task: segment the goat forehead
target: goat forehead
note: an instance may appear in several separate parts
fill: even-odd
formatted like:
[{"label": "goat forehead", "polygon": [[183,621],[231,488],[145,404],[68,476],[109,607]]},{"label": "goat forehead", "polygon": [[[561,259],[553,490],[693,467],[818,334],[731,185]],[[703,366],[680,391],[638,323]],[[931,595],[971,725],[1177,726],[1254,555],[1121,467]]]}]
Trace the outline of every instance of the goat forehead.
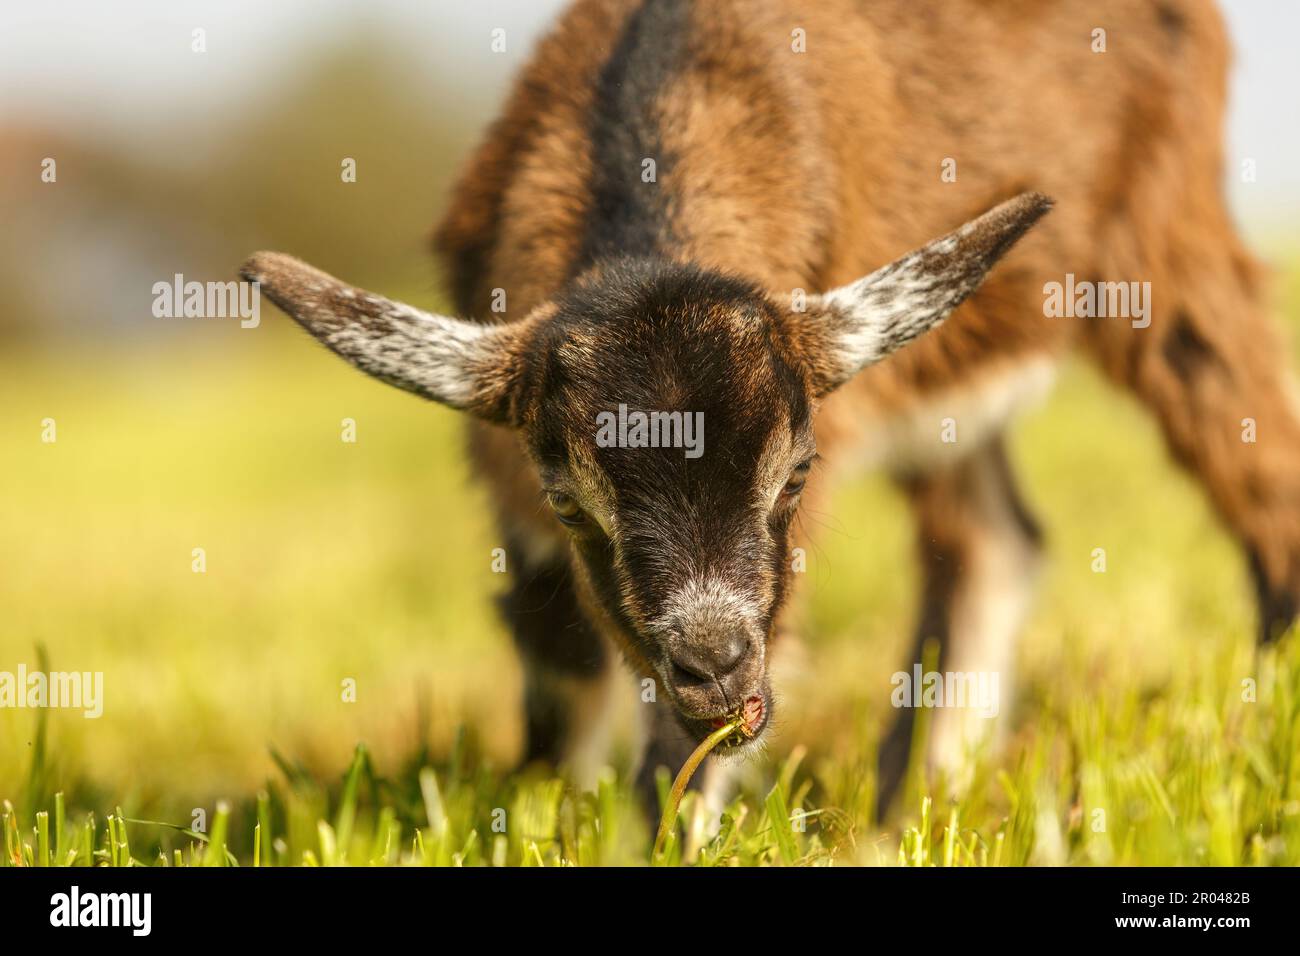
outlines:
[{"label": "goat forehead", "polygon": [[584,484],[606,488],[609,506],[628,516],[660,513],[687,515],[696,509],[725,510],[751,505],[770,481],[772,469],[786,467],[795,415],[790,402],[773,388],[750,397],[733,387],[698,388],[689,383],[664,379],[657,385],[643,382],[599,390],[557,403],[560,407],[547,416],[564,447],[560,455],[572,471],[584,472]]},{"label": "goat forehead", "polygon": [[556,314],[547,327],[546,341],[558,367],[580,377],[593,369],[593,362],[622,364],[652,361],[698,365],[753,362],[760,356],[775,313],[766,297],[757,287],[742,279],[664,260],[625,260],[611,263],[580,278],[556,301]]},{"label": "goat forehead", "polygon": [[[811,410],[800,379],[761,343],[743,351],[707,351],[667,337],[655,343],[583,343],[581,358],[571,355],[548,362],[537,411],[533,440],[543,458],[570,464],[588,460],[615,483],[691,481],[742,476],[750,472],[774,433],[787,434],[806,425]],[[611,419],[616,423],[619,441],[610,447],[607,430]],[[639,423],[652,440],[638,442],[635,433]]]},{"label": "goat forehead", "polygon": [[799,417],[806,400],[801,380],[771,339],[771,332],[762,319],[730,315],[697,322],[632,321],[620,324],[586,325],[572,329],[555,347],[547,363],[546,392],[552,412],[586,423],[602,412],[625,406],[628,410],[704,413],[716,422],[716,428],[767,430],[780,418]]},{"label": "goat forehead", "polygon": [[603,402],[620,395],[628,400],[659,401],[669,400],[705,402],[739,390],[743,395],[761,391],[771,376],[774,355],[764,317],[720,306],[702,309],[684,305],[681,313],[665,316],[632,315],[615,320],[569,321],[554,339],[548,365],[550,378],[568,391],[567,400],[595,400]]},{"label": "goat forehead", "polygon": [[[736,538],[759,511],[774,482],[783,481],[795,433],[807,433],[811,410],[803,376],[786,359],[771,307],[760,292],[740,281],[667,265],[617,265],[597,280],[584,280],[564,299],[536,342],[535,400],[530,436],[537,457],[560,474],[611,531],[672,533],[673,527],[704,539]],[[656,562],[670,560],[678,550],[629,540],[629,546]],[[609,442],[611,418],[617,440]]]}]

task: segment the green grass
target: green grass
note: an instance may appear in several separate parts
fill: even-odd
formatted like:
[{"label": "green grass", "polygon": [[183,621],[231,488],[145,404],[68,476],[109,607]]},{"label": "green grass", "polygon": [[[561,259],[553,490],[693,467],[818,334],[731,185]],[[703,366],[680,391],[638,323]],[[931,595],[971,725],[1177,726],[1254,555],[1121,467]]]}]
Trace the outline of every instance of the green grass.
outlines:
[{"label": "green grass", "polygon": [[[652,837],[626,786],[627,746],[594,792],[580,793],[540,774],[510,772],[520,743],[520,678],[507,635],[491,611],[493,532],[484,498],[468,478],[456,416],[366,380],[269,317],[257,332],[205,326],[158,350],[13,354],[0,384],[0,608],[0,670],[38,667],[38,646],[56,670],[104,671],[105,711],[97,721],[64,711],[0,710],[0,796],[4,803],[5,863],[476,864],[648,863]],[[750,766],[716,836],[689,793],[666,861],[711,864],[1300,864],[1300,638],[1256,658],[1244,562],[1189,479],[1170,466],[1147,416],[1081,365],[1068,366],[1052,399],[1016,426],[1011,450],[1049,535],[1049,569],[1021,647],[1009,746],[980,760],[968,788],[914,778],[895,818],[873,818],[875,741],[889,716],[889,675],[903,662],[916,591],[907,514],[886,482],[870,476],[843,489],[826,515],[801,588],[801,638],[774,663],[782,705],[767,761]],[[1287,276],[1285,313],[1300,318],[1300,269]],[[342,418],[357,419],[357,444],[338,440]],[[56,418],[58,442],[40,443],[43,418]],[[1107,573],[1091,572],[1094,547],[1107,548]],[[193,548],[206,549],[207,573],[192,573]]]},{"label": "green grass", "polygon": [[[775,767],[775,779],[734,799],[714,836],[697,794],[687,794],[678,829],[658,863],[710,865],[823,865],[831,863],[968,866],[1043,864],[1125,864],[1294,865],[1300,858],[1300,805],[1296,784],[1300,734],[1300,655],[1293,640],[1284,652],[1267,652],[1252,672],[1246,655],[1229,652],[1211,669],[1181,668],[1160,696],[1146,699],[1123,691],[1046,703],[1009,764],[983,762],[968,793],[953,802],[925,794],[910,825],[897,835],[870,826],[872,786],[869,748],[824,753],[811,766],[807,749],[799,745]],[[232,806],[219,800],[201,834],[190,820],[144,821],[114,808],[101,823],[91,814],[68,816],[62,792],[28,821],[6,801],[1,817],[7,865],[418,865],[601,865],[649,863],[649,837],[645,820],[612,770],[602,776],[594,792],[578,792],[537,772],[507,777],[486,767],[471,734],[461,733],[444,759],[430,762],[425,754],[385,778],[362,746],[341,780],[328,787],[302,768],[284,760],[278,782]],[[1258,673],[1257,699],[1247,703],[1231,680],[1212,676],[1249,672]]]}]

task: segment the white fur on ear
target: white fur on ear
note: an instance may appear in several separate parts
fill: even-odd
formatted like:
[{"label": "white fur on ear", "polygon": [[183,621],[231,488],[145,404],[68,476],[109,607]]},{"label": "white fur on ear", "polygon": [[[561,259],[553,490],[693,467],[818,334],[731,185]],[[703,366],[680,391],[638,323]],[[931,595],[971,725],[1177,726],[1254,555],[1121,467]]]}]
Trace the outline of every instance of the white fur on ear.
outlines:
[{"label": "white fur on ear", "polygon": [[421,396],[498,422],[511,420],[510,386],[517,368],[515,353],[520,344],[522,325],[485,325],[430,313],[357,289],[289,255],[264,251],[249,258],[239,271],[244,280],[257,282],[265,294],[323,344],[361,370],[385,382]]},{"label": "white fur on ear", "polygon": [[823,308],[820,318],[832,328],[820,330],[822,354],[816,356],[821,373],[820,391],[829,391],[943,321],[958,305],[978,287],[994,264],[1052,205],[1050,198],[1030,191],[1005,202],[954,231],[910,253],[859,280],[824,294],[813,302]]}]

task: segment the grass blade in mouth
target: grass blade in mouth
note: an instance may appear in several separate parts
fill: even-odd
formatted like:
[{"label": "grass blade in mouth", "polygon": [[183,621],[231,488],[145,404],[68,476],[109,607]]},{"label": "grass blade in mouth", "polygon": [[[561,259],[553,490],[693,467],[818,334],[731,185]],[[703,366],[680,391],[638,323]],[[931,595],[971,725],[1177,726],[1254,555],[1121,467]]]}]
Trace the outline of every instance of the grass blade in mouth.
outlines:
[{"label": "grass blade in mouth", "polygon": [[684,792],[695,772],[708,753],[734,733],[745,732],[746,723],[743,714],[739,713],[734,715],[701,742],[687,759],[674,780],[661,820],[652,853],[652,861],[660,856],[668,835],[675,825]]}]

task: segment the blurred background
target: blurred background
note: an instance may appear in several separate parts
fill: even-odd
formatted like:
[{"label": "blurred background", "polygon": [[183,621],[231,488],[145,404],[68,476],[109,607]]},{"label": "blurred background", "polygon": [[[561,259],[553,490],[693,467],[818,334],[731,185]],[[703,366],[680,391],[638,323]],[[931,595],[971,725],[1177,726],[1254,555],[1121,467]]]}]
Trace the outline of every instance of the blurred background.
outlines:
[{"label": "blurred background", "polygon": [[[446,748],[460,726],[473,727],[489,760],[507,767],[519,743],[519,679],[508,639],[491,611],[493,534],[481,494],[467,479],[456,416],[370,381],[318,349],[268,306],[256,330],[229,320],[155,319],[152,286],[178,272],[193,280],[226,280],[253,249],[284,249],[359,284],[430,309],[446,304],[427,241],[455,174],[560,0],[400,0],[105,4],[87,0],[0,6],[0,670],[34,669],[39,644],[55,669],[105,672],[104,717],[50,712],[49,778],[92,802],[97,795],[167,813],[254,788],[273,772],[272,747],[322,773],[338,773],[360,739],[389,765],[422,747]],[[1022,654],[1032,705],[1098,691],[1111,676],[1123,692],[1158,693],[1189,660],[1218,661],[1248,652],[1253,616],[1243,563],[1192,486],[1169,466],[1151,422],[1082,367],[1069,368],[1057,393],[1015,431],[1015,453],[1051,536],[1052,568]],[[806,642],[784,664],[792,706],[774,743],[778,753],[816,735],[825,756],[858,726],[876,726],[888,676],[897,667],[915,603],[909,529],[889,487],[871,477],[841,494],[807,576]],[[1223,5],[1236,45],[1225,183],[1246,236],[1276,271],[1277,312],[1293,331],[1300,317],[1300,129],[1294,49],[1300,6],[1232,0]],[[12,794],[32,755],[36,724],[30,711],[0,710],[0,797]],[[1089,554],[1107,541],[1112,573],[1092,575]],[[492,28],[506,28],[506,52],[489,52]],[[356,444],[339,441],[343,418],[357,421]],[[344,157],[357,160],[357,182],[339,181]],[[1241,159],[1256,160],[1257,181],[1240,182]],[[57,182],[41,182],[44,158],[57,161]],[[193,548],[205,549],[207,573],[192,572]],[[56,421],[57,442],[41,442],[44,419]],[[356,680],[356,702],[340,700],[345,679]],[[203,29],[206,53],[193,52],[194,29]]]}]

